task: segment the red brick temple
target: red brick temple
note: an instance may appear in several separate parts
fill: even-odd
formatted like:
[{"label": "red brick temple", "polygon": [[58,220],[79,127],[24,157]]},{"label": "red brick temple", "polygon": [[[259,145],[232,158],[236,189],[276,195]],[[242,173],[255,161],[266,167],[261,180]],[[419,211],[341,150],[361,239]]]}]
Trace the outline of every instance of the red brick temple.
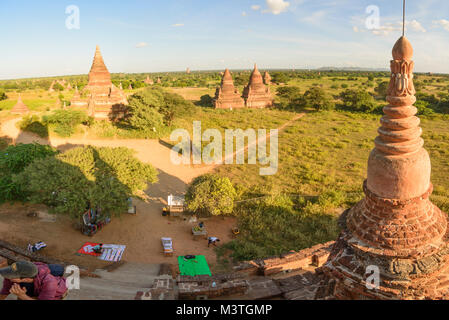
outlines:
[{"label": "red brick temple", "polygon": [[248,86],[244,89],[243,96],[245,100],[246,106],[249,108],[262,108],[271,107],[273,104],[273,99],[269,87],[265,86],[263,78],[256,65],[255,66],[253,72],[252,72]]},{"label": "red brick temple", "polygon": [[23,102],[21,98],[21,96],[19,93],[18,101],[16,105],[12,108],[10,112],[13,114],[25,114],[29,112],[31,112],[30,111],[26,105]]},{"label": "red brick temple", "polygon": [[126,95],[112,83],[110,74],[104,62],[102,55],[98,46],[97,46],[92,66],[88,78],[89,78],[88,85],[83,90],[81,96],[85,96],[88,98],[82,99],[77,93],[71,103],[72,106],[83,107],[88,111],[89,116],[92,116],[97,119],[109,119],[114,113],[120,113],[123,108],[127,103]]},{"label": "red brick temple", "polygon": [[231,73],[230,73],[229,69],[226,69],[223,75],[220,87],[217,88],[215,96],[214,103],[215,108],[224,109],[230,109],[243,108],[245,107],[245,103],[243,99],[237,89],[235,88]]},{"label": "red brick temple", "polygon": [[321,269],[324,279],[315,298],[323,299],[449,299],[449,256],[447,215],[434,205],[429,198],[432,194],[431,173],[431,165],[428,152],[423,148],[424,142],[421,136],[420,119],[416,117],[417,109],[413,105],[416,101],[413,79],[414,62],[412,61],[413,51],[411,44],[405,37],[401,37],[394,46],[391,64],[391,77],[387,98],[389,105],[385,107],[374,149],[370,155],[368,165],[368,177],[364,184],[365,198],[341,216],[340,224],[343,230],[334,246],[327,262]]}]

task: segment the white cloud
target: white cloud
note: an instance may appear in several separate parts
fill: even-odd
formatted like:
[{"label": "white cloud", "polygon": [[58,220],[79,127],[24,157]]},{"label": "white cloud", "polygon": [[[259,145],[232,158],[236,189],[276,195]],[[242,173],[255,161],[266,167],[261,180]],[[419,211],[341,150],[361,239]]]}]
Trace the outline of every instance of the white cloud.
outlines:
[{"label": "white cloud", "polygon": [[244,10],[242,13],[242,16],[247,16],[247,14]]},{"label": "white cloud", "polygon": [[325,17],[326,13],[324,10],[320,10],[320,11],[315,12],[304,18],[301,20],[303,21],[314,24],[318,24],[321,23],[322,19]]},{"label": "white cloud", "polygon": [[353,26],[353,31],[357,33],[359,32],[359,28],[357,26]]},{"label": "white cloud", "polygon": [[172,27],[182,27],[185,25],[183,23],[179,23],[177,24],[173,24]]},{"label": "white cloud", "polygon": [[286,11],[290,5],[290,2],[283,0],[266,0],[267,6],[268,6],[268,10],[264,10],[264,12],[267,12],[277,15],[281,13]]},{"label": "white cloud", "polygon": [[259,5],[252,5],[251,8],[252,10],[256,11],[260,10],[261,6]]},{"label": "white cloud", "polygon": [[143,48],[148,46],[148,43],[144,42],[139,42],[141,43],[136,44],[136,48]]},{"label": "white cloud", "polygon": [[[402,22],[398,22],[396,23],[386,23],[379,28],[378,29],[374,29],[373,28],[372,33],[376,35],[387,36],[395,32],[399,33],[402,32]],[[423,27],[421,23],[416,20],[411,20],[413,21],[406,21],[406,31],[411,31],[424,33],[428,31]]]},{"label": "white cloud", "polygon": [[411,30],[419,32],[426,32],[426,30],[422,25],[421,23],[415,20],[413,20],[406,23],[406,26],[410,27]]},{"label": "white cloud", "polygon": [[433,21],[434,24],[441,26],[447,31],[449,31],[449,21],[444,19],[440,19],[442,20]]}]

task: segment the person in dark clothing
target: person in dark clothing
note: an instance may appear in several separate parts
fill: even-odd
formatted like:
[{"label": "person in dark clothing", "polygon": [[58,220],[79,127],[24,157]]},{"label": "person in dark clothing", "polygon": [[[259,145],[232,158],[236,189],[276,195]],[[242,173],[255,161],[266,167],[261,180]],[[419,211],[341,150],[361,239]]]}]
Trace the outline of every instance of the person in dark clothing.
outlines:
[{"label": "person in dark clothing", "polygon": [[41,263],[34,263],[26,261],[19,261],[6,268],[0,269],[0,275],[4,278],[2,290],[0,292],[0,300],[6,299],[8,295],[13,294],[20,300],[59,300],[64,299],[67,295],[68,290],[66,286],[66,282],[64,277],[57,277],[52,275],[48,265]]}]

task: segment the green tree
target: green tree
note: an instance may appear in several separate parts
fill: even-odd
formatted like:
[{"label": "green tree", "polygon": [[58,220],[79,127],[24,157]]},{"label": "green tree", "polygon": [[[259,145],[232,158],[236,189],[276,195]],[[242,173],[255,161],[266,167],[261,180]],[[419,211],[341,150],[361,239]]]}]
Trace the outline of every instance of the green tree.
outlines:
[{"label": "green tree", "polygon": [[25,168],[34,161],[38,159],[46,159],[57,154],[57,151],[51,147],[37,144],[20,144],[8,147],[4,150],[0,152],[0,203],[12,200],[23,200],[23,193],[21,188],[17,184],[13,182],[13,176],[24,171]]},{"label": "green tree", "polygon": [[316,87],[312,87],[304,93],[303,97],[300,100],[300,106],[305,107],[311,107],[318,111],[323,110],[329,110],[334,109],[335,106],[326,93],[322,88]]},{"label": "green tree", "polygon": [[381,97],[385,99],[386,98],[389,86],[389,82],[385,81],[384,81],[380,83],[379,83],[377,87],[375,89],[375,93]]},{"label": "green tree", "polygon": [[301,97],[301,95],[300,88],[295,86],[283,86],[277,88],[277,94],[280,100],[280,104],[281,108],[289,108],[293,107],[294,109],[294,105]]},{"label": "green tree", "polygon": [[193,212],[198,212],[204,215],[212,215],[216,216],[221,215],[228,215],[232,213],[234,208],[234,202],[236,195],[236,191],[229,178],[211,174],[206,174],[193,180],[187,191],[186,198],[187,209]]},{"label": "green tree", "polygon": [[165,125],[170,126],[176,116],[177,117],[194,114],[194,105],[180,96],[166,91],[157,87],[150,87],[135,94],[129,98],[129,107],[125,120],[130,126],[143,131],[157,129]]},{"label": "green tree", "polygon": [[376,104],[373,97],[367,92],[363,90],[359,90],[347,89],[340,94],[340,97],[343,103],[345,109],[350,111],[363,112],[374,112],[377,108]]},{"label": "green tree", "polygon": [[87,205],[94,207],[99,207],[105,212],[112,214],[119,215],[127,209],[127,199],[134,194],[147,188],[148,184],[157,182],[157,171],[151,165],[142,163],[134,157],[134,152],[126,148],[96,148],[88,146],[76,148],[54,157],[36,160],[21,173],[13,177],[13,181],[25,191],[30,201],[37,203],[43,203],[53,208],[56,213],[67,213],[76,218],[83,213]]},{"label": "green tree", "polygon": [[8,99],[8,97],[4,91],[2,90],[0,90],[0,101]]}]

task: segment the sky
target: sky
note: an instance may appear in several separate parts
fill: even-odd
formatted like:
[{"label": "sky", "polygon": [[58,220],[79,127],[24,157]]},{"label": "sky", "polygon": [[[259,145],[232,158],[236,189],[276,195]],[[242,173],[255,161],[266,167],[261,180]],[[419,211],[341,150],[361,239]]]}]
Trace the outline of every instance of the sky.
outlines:
[{"label": "sky", "polygon": [[[402,33],[402,0],[176,0],[68,0],[0,0],[0,27],[2,31],[0,53],[0,79],[88,74],[96,45],[100,46],[107,66],[111,72],[137,73],[191,70],[250,69],[256,61],[260,69],[310,69],[324,67],[337,67],[388,68],[393,45]],[[414,47],[416,71],[449,73],[449,0],[408,0],[406,20],[406,35]]]}]

